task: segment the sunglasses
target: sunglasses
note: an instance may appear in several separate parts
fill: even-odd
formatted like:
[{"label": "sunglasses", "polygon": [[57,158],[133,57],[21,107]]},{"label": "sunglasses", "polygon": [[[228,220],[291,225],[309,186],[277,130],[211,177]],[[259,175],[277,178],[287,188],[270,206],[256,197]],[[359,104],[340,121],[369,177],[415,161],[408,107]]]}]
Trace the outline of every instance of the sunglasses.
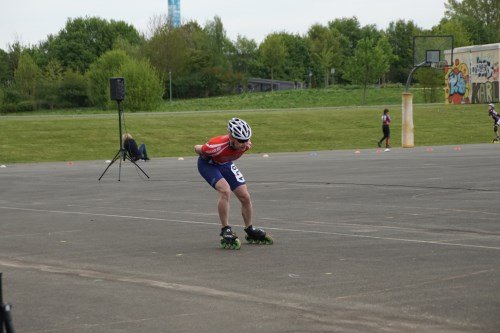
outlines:
[{"label": "sunglasses", "polygon": [[247,140],[235,139],[240,143],[245,143],[249,141]]}]

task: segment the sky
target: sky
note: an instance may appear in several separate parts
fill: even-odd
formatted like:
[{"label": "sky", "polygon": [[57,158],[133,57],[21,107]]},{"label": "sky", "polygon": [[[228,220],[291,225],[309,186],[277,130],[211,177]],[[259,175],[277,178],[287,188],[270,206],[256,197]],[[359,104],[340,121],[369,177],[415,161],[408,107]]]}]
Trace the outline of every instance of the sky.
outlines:
[{"label": "sky", "polygon": [[[390,22],[402,19],[407,21],[411,20],[418,26],[427,30],[438,23],[445,14],[444,0],[306,0],[181,0],[181,21],[195,20],[202,26],[217,15],[221,18],[228,37],[235,42],[238,35],[253,39],[259,44],[270,33],[283,31],[295,34],[304,35],[312,24],[326,25],[330,21],[339,18],[356,16],[361,26],[373,24],[379,29],[386,29]],[[96,16],[107,20],[124,21],[134,26],[138,31],[147,35],[153,18],[168,14],[168,0],[4,0],[0,0],[0,48],[7,50],[8,45],[18,41],[23,45],[35,45],[47,39],[48,34],[57,35],[69,18],[88,17]]]}]

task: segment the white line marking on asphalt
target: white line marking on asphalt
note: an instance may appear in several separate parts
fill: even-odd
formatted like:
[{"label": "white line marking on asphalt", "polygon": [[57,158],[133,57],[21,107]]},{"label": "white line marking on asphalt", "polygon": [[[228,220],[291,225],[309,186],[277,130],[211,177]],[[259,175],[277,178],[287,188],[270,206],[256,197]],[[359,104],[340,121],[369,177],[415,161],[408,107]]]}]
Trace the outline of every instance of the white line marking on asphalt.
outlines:
[{"label": "white line marking on asphalt", "polygon": [[[500,247],[477,245],[467,244],[451,243],[435,241],[420,240],[400,238],[386,237],[363,235],[351,234],[332,232],[308,230],[282,228],[268,227],[265,229],[270,230],[292,232],[308,234],[314,234],[333,235],[357,238],[362,238],[394,241],[427,244],[473,248],[500,250]],[[36,209],[0,206],[0,209],[25,211],[42,212],[48,213],[67,214],[84,215],[131,219],[161,221],[181,223],[192,224],[215,225],[219,225],[218,223],[202,222],[185,220],[158,218],[144,217],[124,215],[104,214],[69,211]]]},{"label": "white line marking on asphalt", "polygon": [[137,216],[121,215],[108,214],[94,213],[82,212],[68,211],[56,210],[34,209],[28,208],[8,207],[0,206],[0,209],[17,210],[24,211],[43,212],[47,213],[68,214],[82,215],[99,216],[117,218],[135,219],[144,220],[162,221],[183,223],[194,224],[217,225],[220,225],[217,223],[203,222],[183,220],[172,219],[158,218]]},{"label": "white line marking on asphalt", "polygon": [[45,235],[49,236],[54,235],[64,234],[69,233],[80,232],[83,230],[67,230],[65,231],[54,231],[41,233],[37,233],[17,234],[4,234],[0,235],[0,237],[25,237],[36,236]]}]

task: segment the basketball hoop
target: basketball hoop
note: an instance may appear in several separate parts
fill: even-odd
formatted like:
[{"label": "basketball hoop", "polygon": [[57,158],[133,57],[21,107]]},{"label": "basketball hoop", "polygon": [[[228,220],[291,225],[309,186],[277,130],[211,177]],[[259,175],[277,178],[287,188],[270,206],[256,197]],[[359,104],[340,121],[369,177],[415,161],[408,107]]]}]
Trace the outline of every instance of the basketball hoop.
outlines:
[{"label": "basketball hoop", "polygon": [[432,62],[430,65],[431,68],[439,69],[440,70],[444,69],[448,67],[448,62],[446,61],[440,61],[436,62]]}]

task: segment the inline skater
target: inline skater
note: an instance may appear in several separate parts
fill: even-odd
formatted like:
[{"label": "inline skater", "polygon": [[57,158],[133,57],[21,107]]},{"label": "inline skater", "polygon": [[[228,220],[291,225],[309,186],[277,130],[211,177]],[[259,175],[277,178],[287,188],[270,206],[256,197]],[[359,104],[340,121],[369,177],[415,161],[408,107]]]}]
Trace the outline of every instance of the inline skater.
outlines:
[{"label": "inline skater", "polygon": [[495,112],[495,107],[493,103],[491,103],[487,106],[489,106],[489,116],[492,117],[494,125],[493,128],[495,135],[495,137],[492,142],[495,143],[496,143],[500,142],[500,137],[498,134],[498,129],[500,125],[500,117],[496,111]]},{"label": "inline skater", "polygon": [[245,226],[246,238],[249,243],[253,243],[272,244],[273,240],[264,230],[252,227],[252,217],[253,209],[251,200],[244,177],[233,162],[242,156],[245,152],[251,148],[252,144],[250,140],[252,133],[250,126],[243,120],[238,118],[232,118],[228,124],[228,134],[219,136],[212,138],[206,143],[202,145],[195,145],[194,150],[199,155],[198,162],[198,170],[201,176],[219,193],[218,208],[218,213],[222,227],[220,235],[221,237],[221,247],[232,249],[239,249],[241,245],[237,235],[232,230],[228,219],[229,217],[230,197],[232,191],[241,203],[241,210],[243,219]]}]

